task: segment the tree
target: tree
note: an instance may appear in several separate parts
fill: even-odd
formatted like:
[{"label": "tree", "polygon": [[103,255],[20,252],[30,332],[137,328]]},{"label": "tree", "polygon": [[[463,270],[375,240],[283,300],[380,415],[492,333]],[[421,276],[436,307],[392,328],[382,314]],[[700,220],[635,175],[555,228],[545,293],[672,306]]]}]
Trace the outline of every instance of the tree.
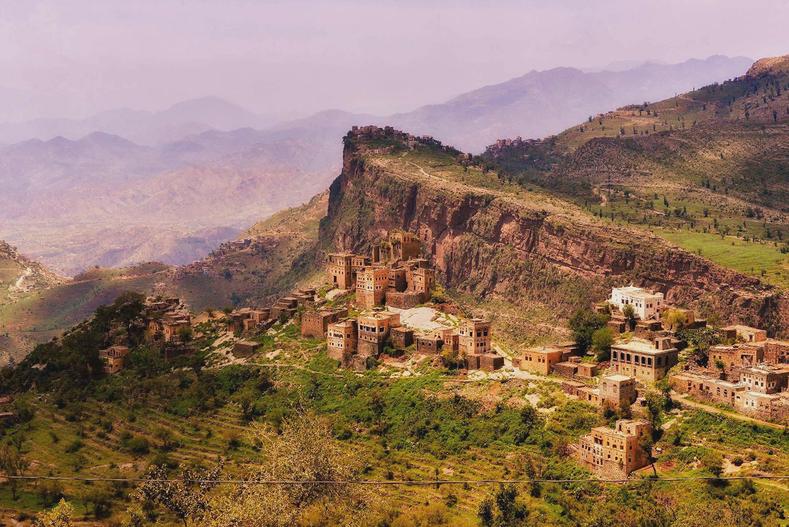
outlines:
[{"label": "tree", "polygon": [[61,499],[58,504],[54,506],[51,510],[40,513],[33,522],[34,526],[39,527],[70,527],[72,524],[72,518],[74,515],[74,509],[68,502],[63,499]]},{"label": "tree", "polygon": [[18,448],[6,444],[0,451],[0,468],[9,479],[9,484],[11,491],[13,501],[17,500],[18,487],[20,480],[15,477],[24,474],[30,464],[21,453]]},{"label": "tree", "polygon": [[506,486],[501,485],[493,501],[489,498],[481,502],[478,512],[478,517],[483,527],[518,527],[525,526],[528,513],[526,506],[522,503],[517,501],[518,492],[515,486],[511,485]]},{"label": "tree", "polygon": [[603,326],[602,328],[595,330],[592,336],[592,348],[596,355],[597,361],[604,361],[609,359],[610,355],[611,347],[614,341],[612,329]]},{"label": "tree", "polygon": [[217,485],[216,481],[221,472],[221,462],[210,469],[185,469],[178,478],[170,478],[164,466],[155,466],[148,470],[145,476],[145,480],[137,489],[135,496],[139,501],[155,506],[160,505],[178,517],[185,527],[193,520],[201,520],[205,515],[208,503],[207,494]]},{"label": "tree", "polygon": [[676,331],[683,328],[687,322],[688,317],[686,312],[678,309],[670,308],[664,312],[663,317],[664,322],[671,330]]},{"label": "tree", "polygon": [[581,353],[585,353],[592,344],[592,336],[595,331],[603,327],[607,323],[609,316],[602,313],[596,313],[588,309],[582,309],[575,312],[569,321],[569,325],[573,333],[573,337]]},{"label": "tree", "polygon": [[[251,525],[265,527],[289,527],[295,525],[368,525],[373,522],[369,516],[376,498],[366,487],[347,483],[359,477],[362,467],[357,458],[334,439],[330,422],[311,413],[300,413],[283,422],[281,435],[260,426],[254,429],[254,442],[262,445],[261,451],[265,454],[259,470],[245,475],[250,484],[230,487],[212,499],[201,525],[216,527],[231,525]],[[253,480],[288,480],[300,483],[285,485],[254,485]]]}]

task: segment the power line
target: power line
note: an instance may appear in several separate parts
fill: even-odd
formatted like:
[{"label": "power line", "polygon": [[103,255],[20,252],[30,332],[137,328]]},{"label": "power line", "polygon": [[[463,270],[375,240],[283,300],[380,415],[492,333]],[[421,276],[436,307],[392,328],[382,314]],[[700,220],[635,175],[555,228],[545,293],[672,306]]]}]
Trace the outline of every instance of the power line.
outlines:
[{"label": "power line", "polygon": [[544,478],[509,479],[441,480],[299,480],[275,479],[216,479],[148,478],[87,477],[69,476],[20,475],[6,475],[5,479],[30,481],[34,480],[90,482],[116,482],[139,483],[144,482],[167,483],[182,483],[228,485],[273,485],[286,486],[309,485],[348,485],[371,486],[431,486],[454,485],[527,484],[540,483],[581,483],[592,482],[606,484],[618,484],[648,482],[668,482],[762,480],[789,480],[789,475],[719,476],[653,477],[638,479],[563,478],[558,479]]}]

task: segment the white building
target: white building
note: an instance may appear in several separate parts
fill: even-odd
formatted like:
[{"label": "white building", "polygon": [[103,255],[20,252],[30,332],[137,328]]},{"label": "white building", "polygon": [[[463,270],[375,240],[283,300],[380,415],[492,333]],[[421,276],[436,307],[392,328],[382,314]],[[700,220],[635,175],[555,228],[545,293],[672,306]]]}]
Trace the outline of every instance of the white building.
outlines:
[{"label": "white building", "polygon": [[654,318],[658,318],[660,310],[664,304],[664,296],[662,293],[649,291],[642,288],[631,286],[612,288],[612,293],[609,302],[621,310],[627,305],[632,305],[635,313],[640,320],[646,320]]}]

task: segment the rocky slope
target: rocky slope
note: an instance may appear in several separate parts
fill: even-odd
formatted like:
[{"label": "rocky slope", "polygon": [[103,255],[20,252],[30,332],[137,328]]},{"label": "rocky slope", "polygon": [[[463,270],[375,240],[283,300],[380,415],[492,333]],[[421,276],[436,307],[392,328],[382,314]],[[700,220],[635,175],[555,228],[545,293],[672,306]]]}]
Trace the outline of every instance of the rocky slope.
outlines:
[{"label": "rocky slope", "polygon": [[1,240],[0,241],[0,304],[13,302],[26,294],[46,289],[62,283],[64,279],[37,262],[30,260],[19,253],[16,248]]},{"label": "rocky slope", "polygon": [[789,298],[778,289],[761,284],[758,280],[720,267],[705,259],[675,247],[645,232],[600,222],[571,203],[500,184],[494,174],[486,174],[473,167],[462,168],[460,152],[430,143],[423,143],[397,132],[372,128],[354,131],[345,138],[343,171],[330,188],[328,215],[321,223],[321,240],[328,246],[363,251],[382,231],[404,228],[418,233],[432,252],[443,281],[451,288],[480,297],[495,295],[513,302],[535,301],[555,309],[567,309],[604,298],[608,286],[632,282],[662,290],[670,301],[699,308],[703,313],[719,315],[722,319],[768,327],[773,334],[786,334],[789,327]]}]

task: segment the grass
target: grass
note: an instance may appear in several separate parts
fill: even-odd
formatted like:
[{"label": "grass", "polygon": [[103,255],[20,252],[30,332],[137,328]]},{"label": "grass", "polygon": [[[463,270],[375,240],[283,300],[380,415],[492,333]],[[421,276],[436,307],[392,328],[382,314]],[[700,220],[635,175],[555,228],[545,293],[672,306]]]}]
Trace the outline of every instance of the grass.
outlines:
[{"label": "grass", "polygon": [[742,273],[758,277],[764,281],[782,288],[789,289],[789,254],[782,254],[779,248],[769,242],[753,242],[730,236],[723,237],[713,234],[682,230],[653,229],[654,233],[687,250],[700,255],[714,262]]}]

